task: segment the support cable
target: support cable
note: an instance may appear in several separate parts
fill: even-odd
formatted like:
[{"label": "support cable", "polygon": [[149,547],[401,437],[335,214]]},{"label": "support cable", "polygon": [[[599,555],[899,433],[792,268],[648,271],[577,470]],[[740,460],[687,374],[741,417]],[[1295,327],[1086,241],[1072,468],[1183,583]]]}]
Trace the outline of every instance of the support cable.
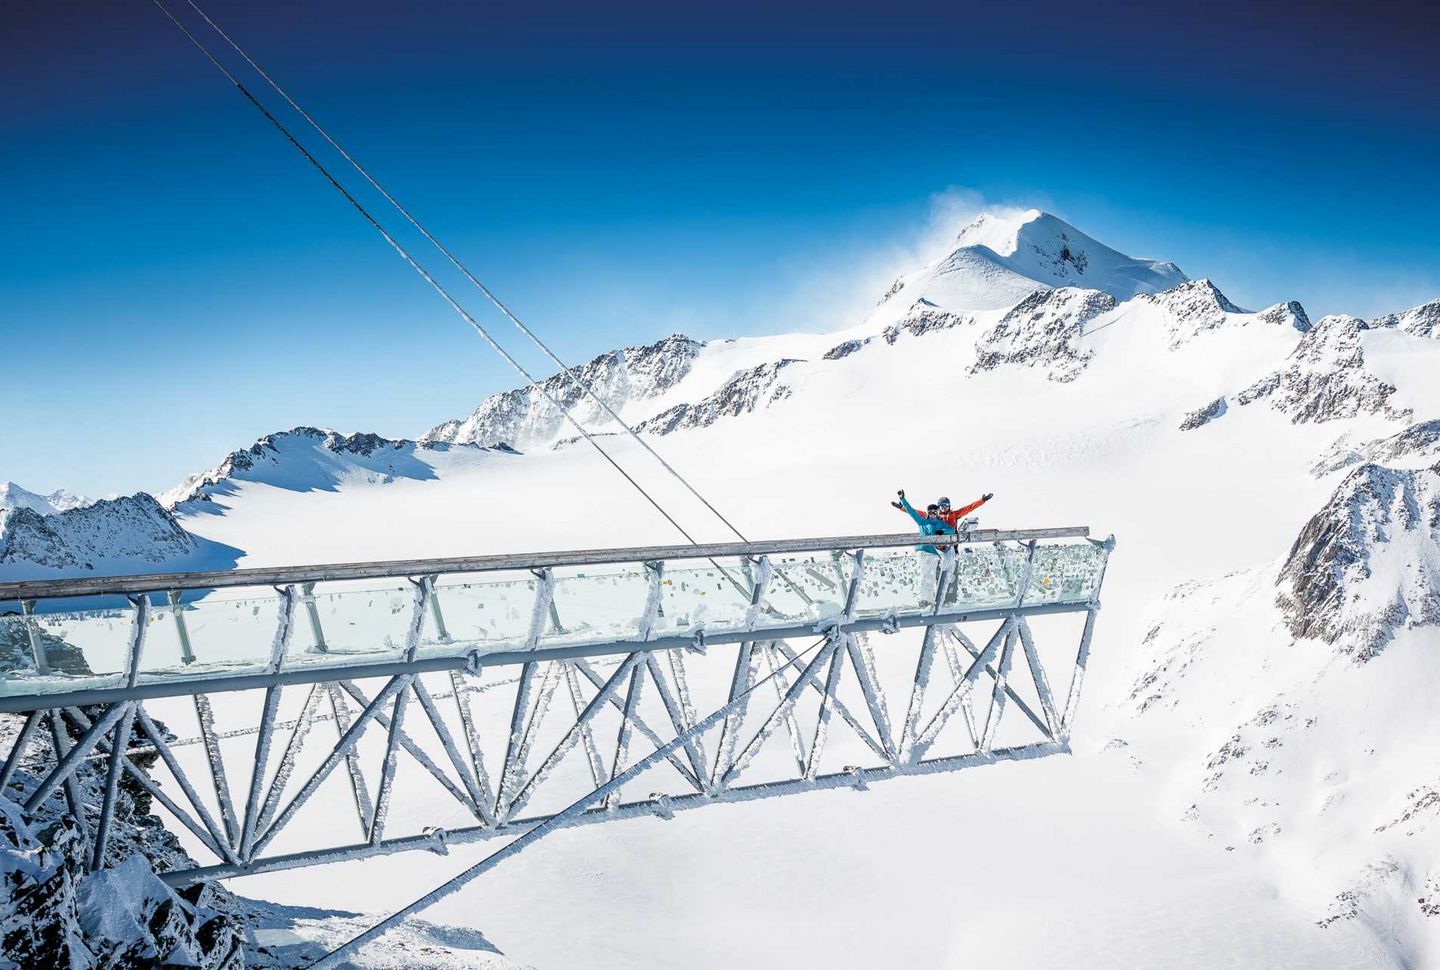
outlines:
[{"label": "support cable", "polygon": [[697,500],[743,542],[749,539],[648,443],[598,394],[567,364],[450,250],[437,238],[355,158],[225,31],[200,8],[195,0],[186,0],[189,5],[294,110],[392,206],[414,228],[481,292],[488,301],[538,347],[560,370],[571,383],[594,401]]},{"label": "support cable", "polygon": [[697,540],[678,523],[596,440],[520,363],[499,344],[491,334],[462,307],[443,285],[430,274],[337,179],[245,86],[171,11],[162,0],[152,0],[166,16],[285,138],[361,215],[404,260],[508,363],[576,428],[580,433],[606,460],[633,487],[691,544],[698,544]]}]

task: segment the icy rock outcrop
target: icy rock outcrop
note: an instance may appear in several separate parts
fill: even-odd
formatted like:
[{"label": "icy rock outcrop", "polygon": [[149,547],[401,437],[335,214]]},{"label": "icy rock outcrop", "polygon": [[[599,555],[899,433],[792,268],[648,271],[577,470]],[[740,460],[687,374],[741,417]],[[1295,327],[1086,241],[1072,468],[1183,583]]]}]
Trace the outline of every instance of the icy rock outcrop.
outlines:
[{"label": "icy rock outcrop", "polygon": [[828,350],[822,355],[822,359],[829,360],[838,360],[857,352],[870,343],[870,338],[864,339],[852,339],[841,342]]},{"label": "icy rock outcrop", "polygon": [[881,336],[888,345],[894,345],[902,335],[919,336],[972,323],[974,318],[945,310],[924,299],[919,299],[911,306],[902,319],[884,329]]},{"label": "icy rock outcrop", "polygon": [[1431,463],[1440,456],[1440,419],[1417,423],[1396,434],[1353,447],[1341,442],[1324,458],[1313,467],[1312,472],[1317,478],[1362,462],[1374,462],[1388,465],[1409,467]]},{"label": "icy rock outcrop", "polygon": [[144,492],[132,496],[107,500],[46,516],[27,508],[15,510],[8,515],[0,535],[0,564],[29,564],[55,569],[93,569],[95,560],[126,560],[157,564],[195,553],[201,545],[155,498]]},{"label": "icy rock outcrop", "polygon": [[[630,401],[654,398],[678,384],[689,372],[704,343],[676,333],[648,346],[609,351],[570,371],[590,388],[613,410],[619,411]],[[446,442],[492,446],[505,443],[521,449],[550,443],[571,428],[563,414],[531,386],[499,393],[486,398],[468,418],[447,421],[430,430],[420,439],[422,443]],[[562,373],[540,382],[545,392],[588,428],[602,429],[613,421],[593,399]]]},{"label": "icy rock outcrop", "polygon": [[[139,788],[127,778],[121,782],[105,869],[87,872],[85,843],[71,818],[49,814],[43,806],[35,817],[27,815],[8,797],[0,794],[0,965],[29,968],[62,967],[72,970],[185,967],[203,970],[242,970],[243,950],[238,924],[218,908],[231,898],[222,891],[201,886],[178,892],[170,889],[157,877],[155,865],[189,864],[176,841],[149,812],[148,798],[136,798]],[[98,806],[103,778],[103,761],[84,765],[76,773],[84,801]],[[38,781],[23,767],[11,782],[20,797]],[[31,742],[50,751],[42,738]]]},{"label": "icy rock outcrop", "polygon": [[1051,380],[1064,383],[1073,380],[1081,373],[1093,354],[1091,350],[1079,348],[1078,341],[1091,321],[1118,306],[1114,297],[1100,291],[1064,287],[1033,293],[1005,314],[994,328],[981,337],[977,345],[977,359],[970,373],[992,370],[1004,364],[1015,364],[1043,368]]},{"label": "icy rock outcrop", "polygon": [[1341,652],[1363,662],[1377,656],[1399,628],[1440,624],[1440,466],[1406,471],[1368,463],[1352,471],[1299,535],[1279,575],[1277,601],[1294,636],[1314,637],[1336,645]]},{"label": "icy rock outcrop", "polygon": [[1289,327],[1301,333],[1307,332],[1313,327],[1302,305],[1296,301],[1287,301],[1272,306],[1255,314],[1255,321],[1269,325]]},{"label": "icy rock outcrop", "polygon": [[1172,350],[1181,346],[1200,334],[1226,325],[1229,314],[1245,314],[1244,310],[1234,304],[1208,279],[1199,279],[1185,282],[1155,295],[1143,294],[1138,298],[1165,310],[1167,323],[1166,330]]},{"label": "icy rock outcrop", "polygon": [[803,360],[785,359],[743,370],[735,374],[715,393],[698,402],[679,404],[637,425],[635,431],[664,435],[679,430],[711,426],[722,417],[742,415],[790,396],[791,388],[781,381],[782,372]]},{"label": "icy rock outcrop", "polygon": [[1265,398],[1276,409],[1289,415],[1293,423],[1320,422],[1374,413],[1400,419],[1409,413],[1395,410],[1387,403],[1397,389],[1366,369],[1360,335],[1373,327],[1371,323],[1349,315],[1331,315],[1322,318],[1304,335],[1283,366],[1242,391],[1235,399],[1243,406]]},{"label": "icy rock outcrop", "polygon": [[1194,430],[1225,414],[1228,408],[1225,397],[1221,396],[1203,407],[1187,413],[1179,426],[1182,431]]},{"label": "icy rock outcrop", "polygon": [[1415,336],[1430,338],[1440,338],[1440,299],[1397,313],[1378,318],[1371,323],[1376,327],[1393,327]]}]

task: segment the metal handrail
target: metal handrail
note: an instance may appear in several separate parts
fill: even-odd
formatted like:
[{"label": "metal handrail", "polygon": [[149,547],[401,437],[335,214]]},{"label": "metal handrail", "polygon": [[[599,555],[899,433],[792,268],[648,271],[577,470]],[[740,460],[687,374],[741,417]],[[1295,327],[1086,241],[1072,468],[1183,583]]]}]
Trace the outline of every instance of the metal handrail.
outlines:
[{"label": "metal handrail", "polygon": [[[0,601],[105,595],[126,595],[186,590],[283,585],[298,583],[531,569],[687,559],[914,546],[918,537],[913,533],[815,538],[509,554],[473,557],[388,561],[117,576],[104,576],[0,583]],[[979,529],[957,535],[920,536],[924,544],[938,546],[955,544],[1089,537],[1088,526],[1018,530]]]}]

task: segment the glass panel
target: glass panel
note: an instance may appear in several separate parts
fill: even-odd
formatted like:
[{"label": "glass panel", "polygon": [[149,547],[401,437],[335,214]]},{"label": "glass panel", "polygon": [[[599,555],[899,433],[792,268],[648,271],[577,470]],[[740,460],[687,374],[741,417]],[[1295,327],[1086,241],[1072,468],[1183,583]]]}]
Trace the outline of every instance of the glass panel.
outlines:
[{"label": "glass panel", "polygon": [[284,666],[341,665],[357,662],[378,662],[399,659],[403,654],[414,605],[414,586],[406,580],[381,579],[377,580],[340,581],[317,585],[309,598],[298,588],[294,633]]},{"label": "glass panel", "polygon": [[916,550],[879,550],[866,554],[864,575],[855,613],[860,616],[883,615],[892,611],[913,613],[933,607],[941,560],[938,556]]},{"label": "glass panel", "polygon": [[[60,612],[40,613],[28,619],[15,612],[0,617],[0,690],[9,695],[110,687],[121,682],[135,614],[135,608],[122,597],[87,598],[94,607]],[[49,668],[49,674],[40,674],[35,661],[30,634],[31,629]]]},{"label": "glass panel", "polygon": [[715,560],[678,560],[667,564],[661,589],[661,607],[655,629],[655,636],[688,636],[702,629],[712,633],[743,628],[751,602],[754,577],[752,565],[739,557],[728,557]]},{"label": "glass panel", "polygon": [[957,556],[954,582],[945,599],[944,611],[951,612],[967,609],[994,608],[1013,604],[1017,597],[1020,574],[1028,551],[1020,547],[987,545],[962,547]]},{"label": "glass panel", "polygon": [[[168,677],[262,671],[268,663],[280,615],[281,597],[275,590],[247,589],[187,592],[178,607],[154,606],[141,665],[142,681],[151,681]],[[195,662],[185,665],[179,630],[183,623]]]},{"label": "glass panel", "polygon": [[785,623],[810,622],[840,615],[843,611],[852,564],[848,557],[841,559],[828,552],[809,552],[772,557],[773,572],[766,598],[766,609],[760,622],[764,626],[778,626]]},{"label": "glass panel", "polygon": [[1037,547],[1032,570],[1030,587],[1025,600],[1026,604],[1083,602],[1092,598],[1106,558],[1105,547],[1086,542],[1082,544],[1060,544]]},{"label": "glass panel", "polygon": [[554,571],[553,609],[539,645],[549,647],[565,644],[591,643],[638,637],[650,586],[650,571],[641,564],[627,565],[605,565],[581,568],[575,567]]},{"label": "glass panel", "polygon": [[538,581],[528,570],[449,575],[437,577],[435,589],[449,639],[442,642],[432,621],[427,621],[419,654],[427,656],[459,655],[475,649],[490,652],[522,649],[525,645],[530,629]]}]

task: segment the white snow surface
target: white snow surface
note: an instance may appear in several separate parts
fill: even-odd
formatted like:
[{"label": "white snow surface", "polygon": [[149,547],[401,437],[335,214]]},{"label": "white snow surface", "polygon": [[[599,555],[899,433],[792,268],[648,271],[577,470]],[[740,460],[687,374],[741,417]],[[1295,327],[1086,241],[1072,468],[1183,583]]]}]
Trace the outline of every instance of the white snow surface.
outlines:
[{"label": "white snow surface", "polygon": [[[957,240],[967,255],[910,273],[864,324],[839,333],[748,338],[705,344],[673,386],[624,405],[628,421],[703,401],[744,370],[791,359],[757,404],[648,440],[752,537],[843,535],[900,530],[908,524],[887,505],[896,488],[963,501],[993,491],[984,526],[1084,525],[1117,537],[1071,755],[757,803],[712,806],[668,821],[636,820],[556,833],[424,915],[427,920],[479,929],[511,958],[536,967],[1337,967],[1420,967],[1440,962],[1440,884],[1440,762],[1435,753],[1440,633],[1433,624],[1401,625],[1383,651],[1361,664],[1339,644],[1293,635],[1277,599],[1281,565],[1311,518],[1326,508],[1355,461],[1412,448],[1396,436],[1440,411],[1424,307],[1363,328],[1331,324],[1314,340],[1298,304],[1248,314],[1169,264],[1129,259],[1043,213],[979,221]],[[240,566],[450,556],[671,542],[675,534],[584,442],[507,452],[404,450],[423,473],[348,464],[338,475],[310,439],[284,442],[249,468],[212,477],[206,501],[181,501],[178,520],[193,534],[243,551]],[[237,889],[283,903],[382,912],[402,905],[490,851],[473,846],[242,879]],[[605,446],[703,541],[731,537],[630,439],[608,435]],[[998,366],[975,368],[980,348],[1011,307],[1039,288],[1096,289],[1121,301],[1108,311],[1070,294],[1035,318],[1010,318]],[[1407,527],[1406,555],[1389,555],[1376,529],[1362,534],[1376,566],[1363,589],[1381,597],[1412,553],[1434,556],[1422,529]],[[1233,397],[1278,374],[1269,398],[1301,401],[1308,420],[1283,407],[1221,407],[1212,421],[1181,431],[1187,413]],[[1353,373],[1317,388],[1312,376],[1328,365],[1392,384],[1401,407],[1355,407]],[[229,727],[253,722],[258,705],[235,697],[220,705]]]}]

